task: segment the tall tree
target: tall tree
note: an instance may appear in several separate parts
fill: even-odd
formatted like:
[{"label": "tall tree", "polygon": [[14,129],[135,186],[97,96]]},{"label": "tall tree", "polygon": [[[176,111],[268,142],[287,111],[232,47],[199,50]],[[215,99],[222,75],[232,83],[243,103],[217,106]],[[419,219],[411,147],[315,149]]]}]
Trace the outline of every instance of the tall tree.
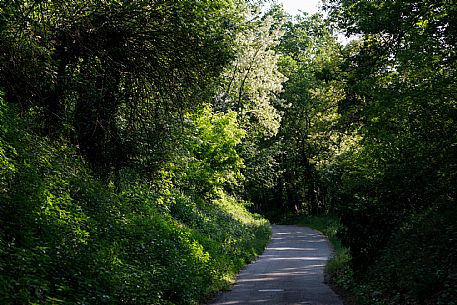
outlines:
[{"label": "tall tree", "polygon": [[412,214],[416,214],[430,207],[448,204],[455,200],[456,166],[456,91],[456,33],[457,25],[455,5],[450,1],[326,1],[334,20],[350,34],[361,34],[363,39],[351,47],[344,68],[346,75],[345,98],[340,101],[340,112],[346,124],[360,126],[362,131],[361,148],[350,157],[352,163],[346,163],[343,177],[345,202],[340,204],[342,219],[345,225],[344,240],[351,248],[356,262],[366,262],[386,244],[392,232]]},{"label": "tall tree", "polygon": [[0,85],[5,87],[7,100],[20,103],[24,109],[36,106],[43,110],[44,127],[51,132],[62,131],[64,126],[70,132],[84,154],[101,177],[107,179],[113,168],[119,168],[133,156],[143,155],[153,147],[160,147],[169,132],[170,119],[165,118],[170,113],[176,116],[202,101],[206,90],[234,55],[231,47],[237,26],[244,19],[233,1],[91,1],[57,1],[12,1],[2,4],[1,61]]},{"label": "tall tree", "polygon": [[328,26],[319,15],[309,16],[305,14],[288,21],[283,28],[285,33],[276,51],[281,55],[280,70],[288,79],[284,84],[284,90],[279,97],[285,101],[282,109],[283,117],[277,140],[280,145],[279,166],[281,175],[276,181],[274,201],[280,210],[315,212],[325,210],[319,188],[318,169],[324,165],[339,148],[340,136],[335,127],[338,118],[337,109],[337,101],[343,94],[340,82],[337,75],[338,65],[341,59],[340,47]]},{"label": "tall tree", "polygon": [[280,124],[281,116],[278,109],[282,102],[279,97],[285,77],[278,69],[279,56],[275,50],[283,34],[282,27],[284,16],[280,14],[275,14],[274,9],[263,15],[257,11],[247,11],[246,18],[248,20],[243,29],[235,39],[236,56],[230,65],[225,69],[221,90],[214,103],[215,109],[223,111],[232,110],[237,112],[240,125],[246,132],[241,149],[241,155],[245,161],[244,175],[246,179],[246,189],[249,197],[258,186],[272,186],[277,170],[275,158],[276,150],[272,137],[277,134]]}]

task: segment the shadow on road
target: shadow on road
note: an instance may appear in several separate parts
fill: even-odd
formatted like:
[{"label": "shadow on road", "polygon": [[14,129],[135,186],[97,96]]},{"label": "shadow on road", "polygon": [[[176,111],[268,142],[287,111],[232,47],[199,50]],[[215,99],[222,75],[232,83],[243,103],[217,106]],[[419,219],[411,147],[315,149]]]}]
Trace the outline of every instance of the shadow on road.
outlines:
[{"label": "shadow on road", "polygon": [[323,273],[325,265],[331,253],[331,247],[328,241],[319,233],[311,229],[303,227],[274,225],[272,239],[265,251],[255,262],[247,266],[238,276],[236,282],[230,291],[220,294],[210,305],[217,305],[251,304],[272,305],[299,304],[318,305],[342,305],[342,301],[324,282],[324,277]]}]

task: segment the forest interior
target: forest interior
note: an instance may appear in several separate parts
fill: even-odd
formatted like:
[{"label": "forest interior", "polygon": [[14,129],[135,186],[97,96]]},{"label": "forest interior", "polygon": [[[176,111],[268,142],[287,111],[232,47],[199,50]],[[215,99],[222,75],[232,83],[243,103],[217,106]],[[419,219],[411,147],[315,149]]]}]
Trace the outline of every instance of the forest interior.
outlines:
[{"label": "forest interior", "polygon": [[[228,285],[240,269],[263,251],[271,236],[270,224],[292,215],[318,216],[330,221],[343,252],[327,271],[332,283],[350,294],[360,305],[457,305],[457,6],[454,0],[323,0],[323,13],[291,16],[271,0],[0,0],[0,304],[200,304]],[[339,42],[338,35],[353,37],[346,45]]]}]

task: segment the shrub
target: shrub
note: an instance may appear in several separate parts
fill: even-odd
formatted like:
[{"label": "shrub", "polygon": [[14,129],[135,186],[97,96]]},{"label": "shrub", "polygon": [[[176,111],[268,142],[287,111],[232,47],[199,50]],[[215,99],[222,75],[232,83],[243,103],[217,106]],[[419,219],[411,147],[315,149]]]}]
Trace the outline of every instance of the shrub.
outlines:
[{"label": "shrub", "polygon": [[95,178],[73,145],[62,140],[52,140],[35,134],[29,130],[14,109],[0,103],[0,209],[0,298],[3,304],[197,304],[216,291],[226,286],[240,267],[262,251],[270,236],[268,222],[249,213],[243,203],[215,188],[204,196],[184,194],[170,183],[163,183],[160,188],[146,181],[114,187]]}]

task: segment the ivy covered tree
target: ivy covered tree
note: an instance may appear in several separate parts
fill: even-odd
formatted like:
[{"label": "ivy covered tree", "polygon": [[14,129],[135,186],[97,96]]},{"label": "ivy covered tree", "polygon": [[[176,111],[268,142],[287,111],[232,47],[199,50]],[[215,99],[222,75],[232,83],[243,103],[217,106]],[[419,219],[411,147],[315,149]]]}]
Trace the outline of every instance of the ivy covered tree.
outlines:
[{"label": "ivy covered tree", "polygon": [[76,1],[11,1],[2,5],[1,66],[0,82],[5,89],[7,101],[19,103],[25,109],[35,108],[42,115],[43,131],[69,134],[98,174],[105,179],[129,162],[138,162],[151,148],[160,156],[159,146],[167,146],[163,141],[171,131],[168,126],[183,112],[202,102],[209,86],[219,75],[233,55],[232,44],[237,25],[244,19],[233,1],[102,1]]},{"label": "ivy covered tree", "polygon": [[271,232],[266,221],[252,216],[246,209],[244,201],[231,195],[241,193],[244,167],[240,146],[245,134],[237,109],[220,111],[208,106],[221,91],[219,85],[225,82],[225,72],[241,50],[233,47],[247,23],[245,6],[253,6],[249,1],[160,1],[68,0],[0,1],[0,164],[0,299],[5,304],[197,304],[228,284],[227,280],[263,249]]}]

